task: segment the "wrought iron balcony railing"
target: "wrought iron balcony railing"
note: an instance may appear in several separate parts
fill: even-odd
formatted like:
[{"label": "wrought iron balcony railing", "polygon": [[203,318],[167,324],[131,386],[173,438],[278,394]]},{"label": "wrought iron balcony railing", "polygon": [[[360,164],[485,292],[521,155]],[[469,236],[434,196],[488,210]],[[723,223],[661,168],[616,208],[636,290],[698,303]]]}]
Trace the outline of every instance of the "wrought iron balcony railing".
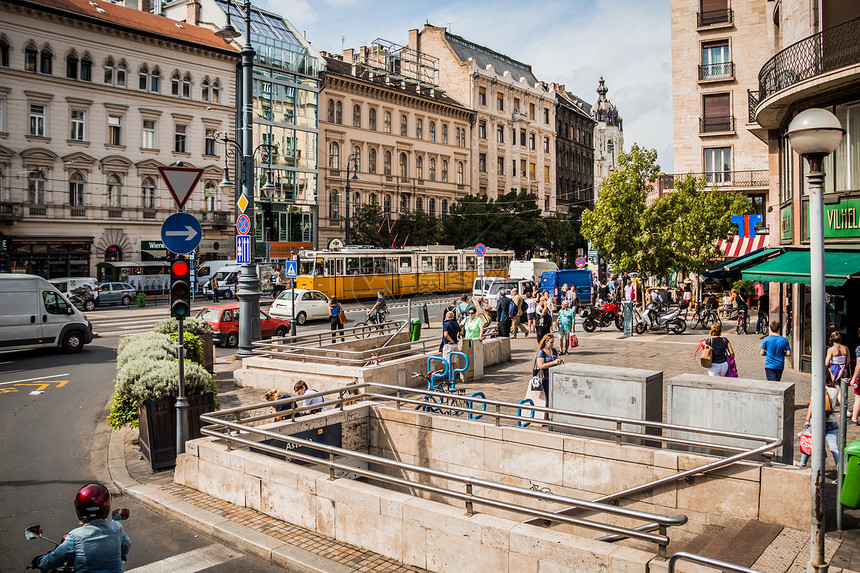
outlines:
[{"label": "wrought iron balcony railing", "polygon": [[[690,173],[697,177],[704,177],[709,186],[716,185],[719,187],[767,187],[769,184],[769,172],[766,168],[761,170],[714,171]],[[676,179],[682,179],[689,174],[665,174],[663,177],[663,183],[664,189],[674,189],[674,184]]]},{"label": "wrought iron balcony railing", "polygon": [[717,117],[699,117],[699,134],[708,133],[733,132],[735,128],[734,116],[721,116]]},{"label": "wrought iron balcony railing", "polygon": [[777,92],[819,75],[850,66],[860,64],[860,44],[857,40],[860,35],[860,17],[822,31],[797,42],[779,52],[764,64],[758,75],[758,91],[749,93],[750,119],[755,119],[755,106]]},{"label": "wrought iron balcony railing", "polygon": [[697,27],[704,27],[732,23],[733,14],[731,9],[721,9],[721,10],[702,12],[697,12]]},{"label": "wrought iron balcony railing", "polygon": [[734,74],[733,62],[722,62],[719,63],[699,65],[699,80],[711,80],[732,78]]}]

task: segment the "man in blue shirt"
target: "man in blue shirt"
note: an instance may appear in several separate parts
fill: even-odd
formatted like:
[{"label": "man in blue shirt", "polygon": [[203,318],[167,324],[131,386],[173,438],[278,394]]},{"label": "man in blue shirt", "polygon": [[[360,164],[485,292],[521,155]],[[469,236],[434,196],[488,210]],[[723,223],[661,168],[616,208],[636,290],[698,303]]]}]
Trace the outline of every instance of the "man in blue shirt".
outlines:
[{"label": "man in blue shirt", "polygon": [[780,335],[781,323],[775,320],[770,323],[770,334],[762,340],[760,354],[765,357],[765,369],[766,379],[770,381],[780,381],[784,369],[785,357],[790,356],[791,351],[788,339]]}]

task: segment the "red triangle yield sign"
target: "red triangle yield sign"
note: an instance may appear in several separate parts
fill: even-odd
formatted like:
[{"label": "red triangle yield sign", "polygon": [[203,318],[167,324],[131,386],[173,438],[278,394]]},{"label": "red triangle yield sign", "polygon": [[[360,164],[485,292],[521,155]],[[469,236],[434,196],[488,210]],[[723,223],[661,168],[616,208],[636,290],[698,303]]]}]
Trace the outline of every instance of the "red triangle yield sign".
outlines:
[{"label": "red triangle yield sign", "polygon": [[179,209],[182,209],[189,198],[191,193],[202,176],[203,170],[197,168],[175,167],[158,167],[159,171],[176,203]]}]

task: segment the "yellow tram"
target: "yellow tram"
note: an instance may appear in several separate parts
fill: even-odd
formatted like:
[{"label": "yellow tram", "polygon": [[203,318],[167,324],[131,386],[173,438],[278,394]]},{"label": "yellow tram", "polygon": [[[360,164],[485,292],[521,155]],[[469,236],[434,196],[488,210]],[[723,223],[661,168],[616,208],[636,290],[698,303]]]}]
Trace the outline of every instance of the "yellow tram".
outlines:
[{"label": "yellow tram", "polygon": [[[451,246],[437,246],[385,249],[356,246],[345,247],[339,250],[312,251],[308,250],[300,251],[297,287],[318,290],[342,299],[375,297],[379,290],[390,296],[451,291],[471,290],[474,280],[478,275],[478,264],[474,249],[455,249]],[[488,248],[484,257],[484,274],[488,277],[507,277],[510,262],[514,259],[514,252]]]}]

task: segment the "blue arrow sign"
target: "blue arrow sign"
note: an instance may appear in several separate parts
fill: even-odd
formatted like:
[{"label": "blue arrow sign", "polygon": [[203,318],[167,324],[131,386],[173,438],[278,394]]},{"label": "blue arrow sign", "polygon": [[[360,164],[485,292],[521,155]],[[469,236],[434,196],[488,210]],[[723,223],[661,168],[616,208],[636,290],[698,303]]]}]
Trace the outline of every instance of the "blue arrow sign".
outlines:
[{"label": "blue arrow sign", "polygon": [[169,251],[180,254],[186,254],[195,250],[200,244],[202,237],[202,227],[195,217],[185,212],[180,212],[170,215],[163,223],[161,229],[161,240]]},{"label": "blue arrow sign", "polygon": [[285,276],[288,278],[297,278],[297,266],[296,261],[286,261],[285,266]]},{"label": "blue arrow sign", "polygon": [[240,264],[246,264],[251,263],[251,243],[249,235],[236,235],[236,248],[237,262]]}]

